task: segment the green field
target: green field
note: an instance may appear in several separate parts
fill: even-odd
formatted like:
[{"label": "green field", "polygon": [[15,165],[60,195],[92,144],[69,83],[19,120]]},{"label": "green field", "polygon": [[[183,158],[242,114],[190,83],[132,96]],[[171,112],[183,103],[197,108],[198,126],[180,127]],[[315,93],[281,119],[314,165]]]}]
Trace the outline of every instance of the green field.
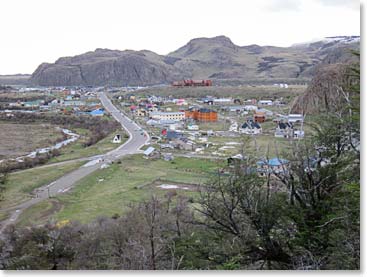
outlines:
[{"label": "green field", "polygon": [[82,162],[71,162],[66,164],[54,166],[48,166],[38,167],[17,172],[9,174],[8,181],[6,185],[5,191],[3,193],[3,199],[4,200],[0,201],[0,206],[2,209],[16,205],[30,198],[31,198],[31,192],[35,189],[42,186],[52,182],[57,179],[79,167],[84,163]]},{"label": "green field", "polygon": [[[203,184],[213,175],[218,167],[223,165],[223,161],[219,162],[200,159],[201,160],[177,157],[173,162],[169,162],[162,160],[146,160],[140,155],[132,155],[121,160],[121,163],[112,164],[109,168],[98,171],[82,179],[70,193],[56,197],[62,209],[51,217],[56,221],[67,220],[77,220],[83,222],[88,222],[100,216],[110,216],[123,213],[129,205],[149,198],[153,195],[164,196],[168,190],[160,189],[150,183],[159,178],[164,182],[181,182],[187,184]],[[30,222],[39,222],[45,219],[43,213],[48,209],[50,210],[55,209],[49,199],[27,210],[28,211],[20,216],[20,224],[26,224]],[[198,195],[196,192],[177,190],[177,193],[183,193],[188,196]]]},{"label": "green field", "polygon": [[[243,85],[239,86],[223,86],[201,87],[187,87],[177,88],[169,86],[165,87],[154,87],[142,89],[134,92],[135,95],[143,96],[150,95],[170,96],[184,98],[190,98],[205,97],[209,95],[217,97],[238,97],[242,99],[245,98],[253,98],[260,99],[263,97],[275,97],[277,98],[282,97],[285,99],[290,100],[304,92],[307,86],[301,85],[290,85],[289,88],[283,88],[275,87],[272,85],[260,85],[256,86]],[[113,94],[114,98],[120,95],[125,95],[131,92],[122,92]]]},{"label": "green field", "polygon": [[[124,137],[124,133],[122,130],[113,132],[105,138],[99,141],[95,144],[88,147],[85,147],[83,144],[87,139],[90,134],[89,130],[83,129],[77,129],[75,130],[81,137],[77,141],[61,149],[60,152],[61,155],[50,159],[48,163],[52,163],[75,159],[97,155],[103,154],[114,149],[124,143],[128,138]],[[122,144],[115,144],[111,142],[116,133],[122,134]]]}]

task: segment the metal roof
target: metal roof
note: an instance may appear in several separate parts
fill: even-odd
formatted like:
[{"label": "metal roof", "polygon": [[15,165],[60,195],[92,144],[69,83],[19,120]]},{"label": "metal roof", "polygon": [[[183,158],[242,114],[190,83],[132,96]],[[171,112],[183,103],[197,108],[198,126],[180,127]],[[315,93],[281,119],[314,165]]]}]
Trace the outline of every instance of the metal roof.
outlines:
[{"label": "metal roof", "polygon": [[154,147],[150,147],[144,151],[144,155],[149,156],[150,154],[154,152],[155,148]]}]

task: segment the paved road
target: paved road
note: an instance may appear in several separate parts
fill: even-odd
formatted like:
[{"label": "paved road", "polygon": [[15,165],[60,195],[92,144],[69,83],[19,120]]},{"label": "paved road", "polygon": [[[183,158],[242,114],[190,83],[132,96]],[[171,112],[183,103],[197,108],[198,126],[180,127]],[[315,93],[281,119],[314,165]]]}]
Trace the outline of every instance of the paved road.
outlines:
[{"label": "paved road", "polygon": [[98,96],[106,110],[113,116],[113,118],[119,122],[129,135],[129,139],[124,144],[113,150],[103,155],[96,156],[95,158],[74,171],[45,186],[38,188],[35,192],[35,197],[16,206],[9,208],[0,210],[0,211],[9,212],[10,216],[5,220],[0,223],[0,234],[4,229],[4,228],[10,224],[15,222],[21,213],[26,209],[50,197],[67,192],[74,186],[77,181],[109,163],[118,159],[126,155],[142,152],[139,149],[149,141],[149,135],[144,131],[138,125],[123,114],[115,107],[105,93],[101,92]]}]

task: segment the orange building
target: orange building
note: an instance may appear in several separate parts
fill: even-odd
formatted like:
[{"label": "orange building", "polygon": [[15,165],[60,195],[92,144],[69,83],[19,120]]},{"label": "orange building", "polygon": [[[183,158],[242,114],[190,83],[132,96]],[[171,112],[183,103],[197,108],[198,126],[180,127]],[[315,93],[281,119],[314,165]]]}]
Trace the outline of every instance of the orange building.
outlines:
[{"label": "orange building", "polygon": [[256,112],[254,115],[254,121],[258,123],[262,123],[265,122],[266,119],[265,112]]},{"label": "orange building", "polygon": [[209,109],[203,108],[199,109],[194,109],[186,110],[185,113],[185,118],[191,118],[198,121],[205,122],[215,122],[219,119],[218,118],[217,112],[214,111]]}]

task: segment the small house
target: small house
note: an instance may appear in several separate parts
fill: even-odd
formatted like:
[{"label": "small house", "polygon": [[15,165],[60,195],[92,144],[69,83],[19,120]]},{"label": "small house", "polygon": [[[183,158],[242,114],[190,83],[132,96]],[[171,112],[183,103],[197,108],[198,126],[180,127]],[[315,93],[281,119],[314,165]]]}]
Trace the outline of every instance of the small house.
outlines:
[{"label": "small house", "polygon": [[229,106],[224,109],[227,110],[229,112],[236,113],[240,113],[246,111],[245,106]]},{"label": "small house", "polygon": [[174,157],[172,153],[163,153],[162,156],[163,156],[163,160],[168,161],[173,161],[174,159]]},{"label": "small house", "polygon": [[261,133],[262,131],[262,129],[259,123],[255,122],[251,120],[249,120],[243,124],[239,130],[239,132],[243,134],[256,135]]},{"label": "small house", "polygon": [[193,131],[198,130],[199,130],[199,126],[194,124],[189,124],[187,127],[188,130],[195,130]]},{"label": "small house", "polygon": [[305,134],[303,130],[294,130],[294,132],[293,136],[295,139],[299,139],[303,138]]},{"label": "small house", "polygon": [[135,110],[135,115],[140,117],[144,117],[148,115],[148,112],[144,109],[140,108]]},{"label": "small house", "polygon": [[113,143],[121,143],[121,135],[120,134],[116,134],[113,139],[112,142]]},{"label": "small house", "polygon": [[191,141],[190,140],[181,138],[182,139],[175,139],[171,141],[171,144],[176,148],[181,150],[192,151],[195,149],[195,142]]},{"label": "small house", "polygon": [[261,100],[257,103],[260,105],[265,106],[272,106],[273,105],[273,101],[271,100]]},{"label": "small house", "polygon": [[275,137],[286,138],[293,138],[294,134],[293,125],[290,123],[279,122],[275,131]]},{"label": "small house", "polygon": [[238,155],[231,156],[231,157],[227,159],[227,165],[230,166],[236,166],[241,164],[241,163],[244,159],[244,158],[242,154],[236,154]]},{"label": "small house", "polygon": [[238,123],[236,122],[234,122],[230,125],[229,130],[231,132],[237,132],[238,130]]},{"label": "small house", "polygon": [[155,148],[151,146],[149,146],[144,152],[144,156],[147,157],[151,156],[155,150]]},{"label": "small house", "polygon": [[301,114],[289,114],[288,117],[288,122],[291,123],[302,123],[304,119],[303,115]]},{"label": "small house", "polygon": [[94,110],[88,113],[91,115],[94,116],[103,116],[104,114],[104,110],[102,109],[98,109]]},{"label": "small house", "polygon": [[257,106],[253,105],[245,105],[244,108],[246,111],[255,111],[259,108]]},{"label": "small house", "polygon": [[165,135],[168,140],[179,139],[184,137],[184,134],[182,133],[177,132],[173,130],[168,130],[164,129],[166,130],[165,133],[162,134]]},{"label": "small house", "polygon": [[242,103],[241,99],[235,98],[237,99],[234,99],[233,103],[236,105],[237,103],[237,105],[241,105]]},{"label": "small house", "polygon": [[261,160],[257,162],[257,170],[258,174],[262,177],[264,177],[268,175],[286,174],[288,171],[289,161],[285,159],[283,159],[276,157],[277,158],[265,159]]}]

